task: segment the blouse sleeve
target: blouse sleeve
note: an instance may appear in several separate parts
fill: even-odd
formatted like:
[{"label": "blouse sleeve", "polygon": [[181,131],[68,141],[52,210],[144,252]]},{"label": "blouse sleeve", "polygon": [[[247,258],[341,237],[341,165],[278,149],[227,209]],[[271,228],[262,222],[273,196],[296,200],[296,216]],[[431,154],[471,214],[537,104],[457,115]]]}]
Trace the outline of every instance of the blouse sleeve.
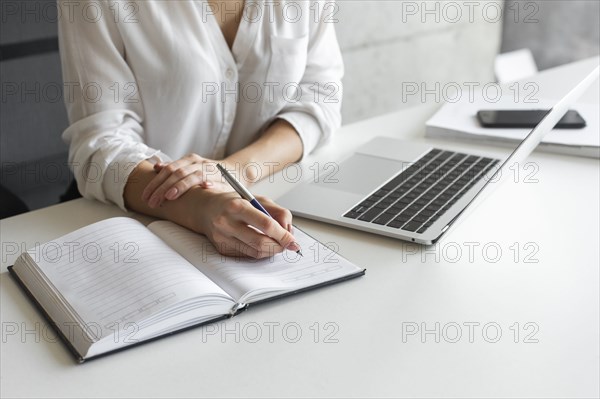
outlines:
[{"label": "blouse sleeve", "polygon": [[[133,74],[125,59],[124,45],[111,11],[105,1],[86,1],[73,3],[69,0],[59,0],[58,4],[63,13],[59,21],[59,43],[65,92],[64,97],[70,125],[63,133],[63,139],[69,146],[69,159],[80,193],[87,198],[114,203],[125,210],[123,194],[129,175],[138,163],[146,159],[165,158],[160,152],[145,145],[143,123],[144,117],[143,106],[137,91],[137,85]],[[89,8],[103,17],[93,20],[85,17],[92,14]],[[87,7],[88,12],[68,9],[74,5],[81,8]]]},{"label": "blouse sleeve", "polygon": [[338,5],[330,0],[319,0],[311,4],[311,10],[316,10],[318,18],[311,18],[309,33],[307,63],[304,75],[299,85],[301,90],[299,100],[285,106],[276,117],[288,121],[298,133],[303,143],[303,158],[321,144],[325,143],[341,124],[342,79],[344,72],[343,60],[335,32],[335,16],[331,9]]}]

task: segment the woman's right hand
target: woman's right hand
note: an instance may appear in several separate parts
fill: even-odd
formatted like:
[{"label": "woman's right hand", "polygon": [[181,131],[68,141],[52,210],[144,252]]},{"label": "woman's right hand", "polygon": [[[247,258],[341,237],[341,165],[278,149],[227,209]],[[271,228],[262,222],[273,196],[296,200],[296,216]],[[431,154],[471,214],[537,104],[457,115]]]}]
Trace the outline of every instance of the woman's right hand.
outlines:
[{"label": "woman's right hand", "polygon": [[192,211],[194,230],[207,236],[221,254],[232,256],[245,256],[259,259],[269,257],[284,250],[298,251],[300,248],[291,232],[291,213],[287,210],[266,199],[262,199],[263,205],[274,218],[268,216],[254,208],[249,202],[239,197],[238,193],[207,190],[198,188],[190,190],[188,196],[193,200],[188,203],[195,207]]}]

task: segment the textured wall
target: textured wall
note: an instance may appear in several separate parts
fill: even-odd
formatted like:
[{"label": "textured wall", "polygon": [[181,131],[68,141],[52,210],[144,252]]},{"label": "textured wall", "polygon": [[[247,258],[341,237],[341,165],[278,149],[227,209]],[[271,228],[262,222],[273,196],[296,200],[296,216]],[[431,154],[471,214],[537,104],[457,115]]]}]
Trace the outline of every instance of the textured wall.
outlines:
[{"label": "textured wall", "polygon": [[[588,57],[598,55],[600,51],[600,0],[523,0],[519,1],[507,0],[506,5],[507,10],[504,25],[502,52],[527,48],[531,49],[539,69],[545,69]],[[521,14],[515,18],[517,13]]]},{"label": "textured wall", "polygon": [[402,96],[403,84],[416,83],[421,87],[434,88],[437,81],[442,88],[447,82],[455,82],[462,86],[463,82],[493,82],[493,61],[500,48],[502,25],[502,1],[366,1],[338,0],[339,9],[336,28],[346,67],[343,119],[344,124],[421,103],[421,95]]}]

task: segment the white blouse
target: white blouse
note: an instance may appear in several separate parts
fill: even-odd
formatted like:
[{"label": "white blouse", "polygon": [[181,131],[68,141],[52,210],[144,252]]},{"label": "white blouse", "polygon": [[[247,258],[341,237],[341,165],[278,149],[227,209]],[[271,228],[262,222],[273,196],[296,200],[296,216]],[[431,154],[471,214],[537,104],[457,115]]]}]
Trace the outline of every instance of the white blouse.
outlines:
[{"label": "white blouse", "polygon": [[302,141],[304,155],[328,139],[341,122],[341,108],[343,64],[335,32],[335,4],[331,1],[246,0],[237,34],[231,51],[206,0],[90,0],[82,2],[59,0],[60,11],[59,36],[66,103],[70,124],[62,136],[69,145],[69,159],[80,191],[84,197],[113,202],[125,210],[123,192],[129,173],[144,159],[175,159],[192,152],[211,159],[220,159],[252,143],[276,117],[285,119],[296,129]]}]

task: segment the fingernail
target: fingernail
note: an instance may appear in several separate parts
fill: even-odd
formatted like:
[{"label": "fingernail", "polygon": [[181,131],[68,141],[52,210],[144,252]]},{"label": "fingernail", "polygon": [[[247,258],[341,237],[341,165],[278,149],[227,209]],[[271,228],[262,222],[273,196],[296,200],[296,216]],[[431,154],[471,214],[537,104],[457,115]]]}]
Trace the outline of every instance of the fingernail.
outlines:
[{"label": "fingernail", "polygon": [[287,224],[287,231],[291,233],[292,233],[293,228],[292,224]]},{"label": "fingernail", "polygon": [[174,187],[170,189],[169,189],[166,194],[165,196],[166,198],[171,200],[176,198],[178,191],[178,189]]},{"label": "fingernail", "polygon": [[209,181],[207,181],[202,184],[206,187],[212,187],[213,185],[213,183]]},{"label": "fingernail", "polygon": [[295,242],[291,242],[287,247],[287,249],[295,252],[300,250],[301,249],[299,245]]}]

